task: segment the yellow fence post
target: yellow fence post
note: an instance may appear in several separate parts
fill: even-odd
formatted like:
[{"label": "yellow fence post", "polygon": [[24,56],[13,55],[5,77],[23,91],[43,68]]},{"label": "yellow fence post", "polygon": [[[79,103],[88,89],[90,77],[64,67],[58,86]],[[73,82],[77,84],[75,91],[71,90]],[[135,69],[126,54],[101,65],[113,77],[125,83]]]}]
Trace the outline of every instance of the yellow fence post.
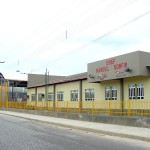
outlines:
[{"label": "yellow fence post", "polygon": [[57,101],[55,101],[55,111],[57,112],[58,111],[57,108],[58,108]]},{"label": "yellow fence post", "polygon": [[131,107],[130,100],[128,100],[128,114],[127,112],[128,116],[131,116]]},{"label": "yellow fence post", "polygon": [[81,102],[81,101],[78,101],[78,111],[80,114]]},{"label": "yellow fence post", "polygon": [[47,110],[50,111],[50,104],[48,100],[47,103]]},{"label": "yellow fence post", "polygon": [[6,83],[2,86],[4,86],[4,99],[5,107],[8,108],[8,85]]},{"label": "yellow fence post", "polygon": [[68,105],[68,101],[66,102],[67,112],[69,111]]},{"label": "yellow fence post", "polygon": [[111,114],[110,107],[111,109],[110,105],[110,101],[109,99],[108,106],[108,114]]},{"label": "yellow fence post", "polygon": [[94,112],[94,101],[92,101],[92,115]]},{"label": "yellow fence post", "polygon": [[37,110],[37,100],[35,103],[35,110]]}]

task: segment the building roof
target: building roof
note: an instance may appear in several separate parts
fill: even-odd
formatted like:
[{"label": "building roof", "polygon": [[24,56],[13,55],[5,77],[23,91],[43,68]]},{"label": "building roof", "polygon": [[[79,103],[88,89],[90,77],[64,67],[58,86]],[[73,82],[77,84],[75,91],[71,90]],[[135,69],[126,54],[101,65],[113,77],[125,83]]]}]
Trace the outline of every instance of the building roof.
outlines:
[{"label": "building roof", "polygon": [[[75,74],[76,75],[62,76],[49,75],[45,76],[47,75],[32,74],[28,74],[28,88],[44,86],[46,84],[50,85],[53,84],[57,84],[69,82],[76,81],[80,80],[87,79],[87,72],[83,72],[85,73]],[[46,80],[47,78],[47,82]]]},{"label": "building roof", "polygon": [[27,81],[24,80],[20,80],[8,79],[9,83],[9,86],[16,87],[27,87]]}]

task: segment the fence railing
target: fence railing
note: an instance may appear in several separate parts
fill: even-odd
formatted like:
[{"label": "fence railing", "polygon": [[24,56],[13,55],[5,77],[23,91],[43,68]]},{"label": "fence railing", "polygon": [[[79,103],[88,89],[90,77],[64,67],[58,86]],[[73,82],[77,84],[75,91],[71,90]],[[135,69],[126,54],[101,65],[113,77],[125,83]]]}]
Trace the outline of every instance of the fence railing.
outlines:
[{"label": "fence railing", "polygon": [[150,116],[150,100],[135,100],[115,101],[54,101],[56,102],[52,101],[32,102],[12,102],[8,101],[4,100],[6,101],[0,101],[0,107],[11,108],[21,109],[38,110],[44,110],[60,112],[71,112],[82,113],[101,114],[118,115],[137,116]]}]

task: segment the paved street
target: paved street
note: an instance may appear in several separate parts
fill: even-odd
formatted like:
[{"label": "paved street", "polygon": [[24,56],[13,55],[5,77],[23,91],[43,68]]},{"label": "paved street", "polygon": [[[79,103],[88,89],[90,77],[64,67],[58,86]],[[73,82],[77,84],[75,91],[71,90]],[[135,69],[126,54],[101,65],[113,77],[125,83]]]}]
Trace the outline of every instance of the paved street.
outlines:
[{"label": "paved street", "polygon": [[138,140],[135,140],[124,138],[115,137],[102,134],[98,134],[84,131],[75,130],[75,129],[59,127],[54,125],[47,124],[29,120],[24,119],[6,115],[0,114],[0,150],[149,150],[150,148],[150,143]]}]

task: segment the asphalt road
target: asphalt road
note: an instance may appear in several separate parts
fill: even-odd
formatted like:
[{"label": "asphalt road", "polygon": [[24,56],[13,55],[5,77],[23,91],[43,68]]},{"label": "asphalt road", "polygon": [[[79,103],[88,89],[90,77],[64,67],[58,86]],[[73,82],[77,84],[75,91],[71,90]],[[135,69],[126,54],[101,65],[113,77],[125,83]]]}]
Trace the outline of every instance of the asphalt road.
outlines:
[{"label": "asphalt road", "polygon": [[97,134],[89,132],[82,131],[76,130],[69,128],[65,128],[52,125],[24,119],[0,114],[0,150],[149,150],[150,148],[150,143],[138,140],[135,140],[124,138],[115,137],[101,134]]}]

